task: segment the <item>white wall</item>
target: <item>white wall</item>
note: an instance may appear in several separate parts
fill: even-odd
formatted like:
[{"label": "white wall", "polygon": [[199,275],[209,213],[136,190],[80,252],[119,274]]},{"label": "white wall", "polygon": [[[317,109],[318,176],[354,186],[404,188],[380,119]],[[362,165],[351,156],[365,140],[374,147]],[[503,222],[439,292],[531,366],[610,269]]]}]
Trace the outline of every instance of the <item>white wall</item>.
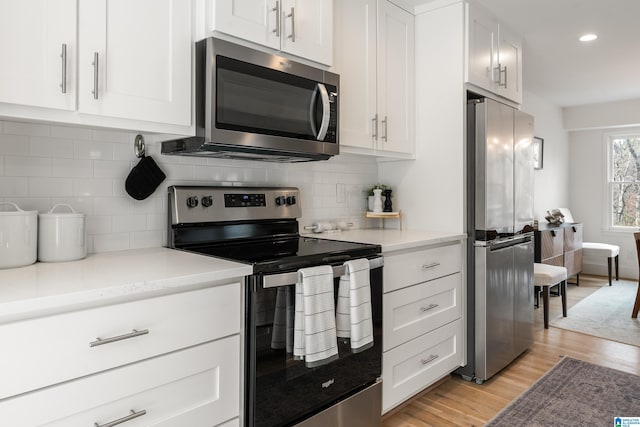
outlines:
[{"label": "white wall", "polygon": [[571,207],[569,197],[569,143],[568,132],[564,129],[563,122],[562,109],[544,100],[531,92],[524,91],[523,98],[522,110],[534,116],[534,135],[544,139],[543,168],[534,172],[534,216],[542,223],[547,222],[544,218],[547,210],[562,207]]},{"label": "white wall", "polygon": [[[402,210],[407,228],[414,229],[446,231],[464,233],[465,187],[464,140],[465,136],[464,113],[466,94],[463,82],[464,22],[464,3],[458,3],[415,16],[416,52],[416,161],[384,162],[379,165],[381,181],[392,185],[395,190],[394,207]],[[447,36],[434,38],[434,34]],[[436,66],[434,58],[438,58]]]},{"label": "white wall", "polygon": [[282,164],[248,161],[165,156],[159,154],[161,136],[146,136],[147,150],[168,177],[151,197],[143,201],[137,201],[128,196],[124,188],[125,179],[131,169],[138,161],[133,152],[134,133],[78,127],[6,121],[0,121],[0,201],[16,202],[22,209],[46,212],[56,203],[70,203],[77,211],[87,214],[89,252],[99,252],[166,245],[166,187],[173,184],[220,185],[298,185],[302,194],[303,217],[300,221],[301,225],[311,225],[314,221],[339,219],[354,222],[356,227],[361,225],[365,202],[365,190],[378,181],[376,160],[365,157],[342,155],[327,161],[296,164]]},{"label": "white wall", "polygon": [[[584,241],[607,243],[619,245],[621,249],[619,259],[621,276],[636,279],[638,275],[638,262],[635,246],[635,240],[632,233],[636,229],[621,232],[608,230],[607,221],[607,210],[609,206],[607,192],[607,156],[606,147],[609,134],[636,132],[640,133],[640,128],[618,128],[587,130],[570,132],[570,150],[572,154],[569,162],[570,176],[569,184],[571,188],[570,195],[570,203],[572,214],[575,220],[584,224],[583,233]],[[607,275],[607,267],[606,258],[585,256],[583,262],[583,272],[588,273]]]}]

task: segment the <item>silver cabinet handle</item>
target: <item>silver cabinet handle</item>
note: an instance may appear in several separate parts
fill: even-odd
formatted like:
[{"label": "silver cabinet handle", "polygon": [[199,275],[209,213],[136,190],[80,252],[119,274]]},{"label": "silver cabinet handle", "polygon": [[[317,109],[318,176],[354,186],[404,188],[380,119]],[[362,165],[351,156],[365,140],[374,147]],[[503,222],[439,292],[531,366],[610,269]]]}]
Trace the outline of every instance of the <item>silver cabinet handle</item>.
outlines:
[{"label": "silver cabinet handle", "polygon": [[378,115],[376,114],[372,120],[372,138],[375,140],[377,140],[378,136],[377,132],[378,128]]},{"label": "silver cabinet handle", "polygon": [[125,334],[117,336],[102,339],[97,337],[95,341],[89,343],[89,347],[94,347],[115,342],[132,338],[143,335],[149,334],[149,329],[139,330],[133,329],[132,332]]},{"label": "silver cabinet handle", "polygon": [[273,31],[276,35],[276,37],[280,37],[281,29],[281,22],[280,18],[281,14],[281,9],[280,2],[281,1],[277,0],[275,6],[271,11],[275,12],[276,16],[276,27]]},{"label": "silver cabinet handle", "polygon": [[425,307],[421,307],[421,311],[424,312],[431,310],[439,306],[438,304],[430,304],[429,306]]},{"label": "silver cabinet handle", "polygon": [[61,54],[60,54],[62,65],[62,78],[60,86],[63,94],[67,94],[67,87],[66,83],[67,77],[67,44],[63,42],[61,49]]},{"label": "silver cabinet handle", "polygon": [[429,269],[439,266],[440,266],[440,263],[438,262],[432,262],[434,263],[426,264],[422,265],[422,269],[426,270]]},{"label": "silver cabinet handle", "polygon": [[436,355],[431,355],[426,359],[421,359],[421,363],[424,365],[428,364],[433,361],[437,359],[440,356]]},{"label": "silver cabinet handle", "polygon": [[134,419],[144,415],[146,415],[146,410],[143,410],[136,412],[134,410],[130,410],[130,414],[126,416],[104,424],[99,424],[96,422],[94,423],[94,427],[113,427],[115,426]]},{"label": "silver cabinet handle", "polygon": [[508,78],[507,71],[507,67],[505,64],[504,69],[504,83],[503,85],[506,90],[507,88],[507,82]]},{"label": "silver cabinet handle", "polygon": [[285,17],[290,18],[291,18],[291,34],[287,37],[293,42],[295,42],[295,14],[294,7],[291,7],[291,9],[290,13]]},{"label": "silver cabinet handle", "polygon": [[98,52],[94,52],[94,58],[92,64],[94,68],[94,87],[92,92],[94,99],[98,100],[98,76],[99,54]]},{"label": "silver cabinet handle", "polygon": [[388,119],[386,115],[382,121],[381,120],[383,131],[382,137],[381,139],[386,142],[387,140],[387,125]]}]

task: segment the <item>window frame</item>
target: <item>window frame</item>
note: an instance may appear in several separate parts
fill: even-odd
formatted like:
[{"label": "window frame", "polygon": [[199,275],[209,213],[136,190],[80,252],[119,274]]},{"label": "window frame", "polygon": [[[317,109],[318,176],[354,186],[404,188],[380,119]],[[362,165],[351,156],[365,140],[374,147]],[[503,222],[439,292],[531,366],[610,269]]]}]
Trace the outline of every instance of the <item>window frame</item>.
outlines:
[{"label": "window frame", "polygon": [[640,139],[640,130],[633,132],[617,133],[607,134],[606,137],[606,189],[606,213],[605,217],[607,222],[606,230],[613,232],[624,232],[637,231],[639,225],[628,226],[614,225],[613,205],[614,185],[629,184],[635,184],[640,185],[640,179],[636,181],[613,181],[613,148],[614,140],[623,139]]}]

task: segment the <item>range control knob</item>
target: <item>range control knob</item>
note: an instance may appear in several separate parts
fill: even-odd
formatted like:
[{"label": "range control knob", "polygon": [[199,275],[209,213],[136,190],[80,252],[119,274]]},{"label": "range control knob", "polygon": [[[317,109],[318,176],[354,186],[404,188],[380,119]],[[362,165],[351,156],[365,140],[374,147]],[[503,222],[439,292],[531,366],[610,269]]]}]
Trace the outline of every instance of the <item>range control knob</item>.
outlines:
[{"label": "range control knob", "polygon": [[203,196],[201,200],[202,206],[206,208],[212,206],[213,202],[212,201],[212,197],[210,196]]},{"label": "range control knob", "polygon": [[195,208],[197,205],[198,207],[198,198],[195,196],[191,196],[186,199],[186,205],[190,208]]},{"label": "range control knob", "polygon": [[275,198],[275,201],[276,205],[281,206],[286,204],[286,198],[283,196],[279,196]]},{"label": "range control knob", "polygon": [[295,205],[297,203],[296,196],[288,196],[286,199],[287,206],[288,205]]}]

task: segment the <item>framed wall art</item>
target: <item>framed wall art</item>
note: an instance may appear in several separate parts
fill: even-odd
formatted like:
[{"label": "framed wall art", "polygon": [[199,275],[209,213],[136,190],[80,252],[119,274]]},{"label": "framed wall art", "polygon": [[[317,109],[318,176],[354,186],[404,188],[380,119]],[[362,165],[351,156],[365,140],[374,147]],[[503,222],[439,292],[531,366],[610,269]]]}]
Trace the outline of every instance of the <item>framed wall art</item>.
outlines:
[{"label": "framed wall art", "polygon": [[539,170],[543,168],[543,157],[544,139],[539,137],[533,136],[533,153],[534,169]]}]

